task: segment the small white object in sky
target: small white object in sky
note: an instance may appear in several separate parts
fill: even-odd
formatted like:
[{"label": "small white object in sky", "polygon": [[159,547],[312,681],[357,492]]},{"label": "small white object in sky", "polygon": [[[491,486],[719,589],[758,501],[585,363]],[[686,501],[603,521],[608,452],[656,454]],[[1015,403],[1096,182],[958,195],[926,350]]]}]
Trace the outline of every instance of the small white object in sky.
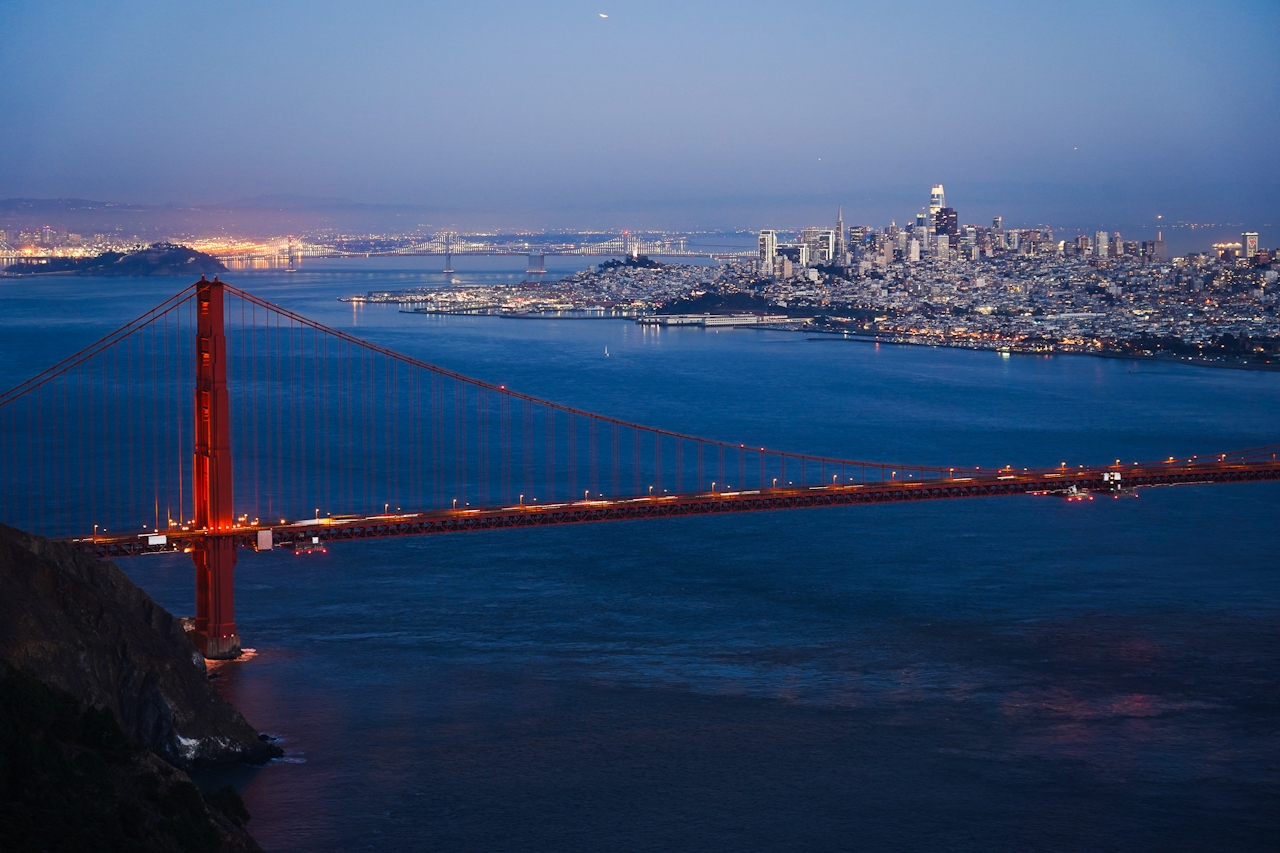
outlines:
[{"label": "small white object in sky", "polygon": [[607,19],[608,15],[604,13],[599,13],[599,17],[603,19]]}]

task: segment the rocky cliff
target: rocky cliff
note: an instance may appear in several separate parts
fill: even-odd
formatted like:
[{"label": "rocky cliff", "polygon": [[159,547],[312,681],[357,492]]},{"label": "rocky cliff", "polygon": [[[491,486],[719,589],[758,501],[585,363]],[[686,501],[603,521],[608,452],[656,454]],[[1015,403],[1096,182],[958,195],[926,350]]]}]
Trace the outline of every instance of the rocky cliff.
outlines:
[{"label": "rocky cliff", "polygon": [[183,770],[214,763],[244,762],[261,763],[281,753],[263,738],[208,683],[203,660],[185,635],[179,620],[160,607],[113,564],[86,557],[64,543],[52,542],[0,524],[0,658],[51,686],[67,692],[84,704],[111,712],[129,737]]},{"label": "rocky cliff", "polygon": [[52,851],[129,851],[139,853],[262,853],[245,826],[250,817],[238,793],[231,786],[204,796],[185,773],[129,740],[111,713],[84,704],[68,693],[54,689],[0,661],[0,849],[8,853],[48,853]]}]

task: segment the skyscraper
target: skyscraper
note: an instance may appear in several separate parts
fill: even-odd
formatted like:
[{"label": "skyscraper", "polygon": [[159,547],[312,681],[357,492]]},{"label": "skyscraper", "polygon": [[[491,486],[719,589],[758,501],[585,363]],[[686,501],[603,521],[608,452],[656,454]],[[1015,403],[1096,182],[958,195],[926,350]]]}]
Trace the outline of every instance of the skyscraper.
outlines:
[{"label": "skyscraper", "polygon": [[1258,241],[1259,235],[1255,232],[1245,232],[1241,234],[1242,258],[1251,259],[1258,253]]},{"label": "skyscraper", "polygon": [[847,252],[845,238],[845,229],[842,214],[842,207],[838,207],[837,219],[835,233],[835,237],[834,256],[833,263],[843,267],[847,265]]},{"label": "skyscraper", "polygon": [[835,259],[834,251],[836,238],[836,233],[830,230],[817,228],[805,228],[801,234],[801,243],[808,248],[808,256],[815,263],[820,265],[833,263]]},{"label": "skyscraper", "polygon": [[1002,216],[995,216],[993,219],[993,223],[992,227],[997,230],[1002,230]]},{"label": "skyscraper", "polygon": [[758,243],[759,251],[759,268],[762,275],[772,275],[777,251],[777,241],[776,230],[764,230],[759,233]]},{"label": "skyscraper", "polygon": [[937,184],[932,187],[929,209],[929,217],[930,221],[936,221],[936,213],[945,207],[945,196],[943,184]]},{"label": "skyscraper", "polygon": [[[955,210],[948,207],[941,207],[936,212],[933,219],[935,231],[939,235],[945,234],[952,238],[957,237],[959,233],[958,220],[957,214]],[[937,189],[941,189],[940,185]]]},{"label": "skyscraper", "polygon": [[1094,237],[1094,255],[1101,258],[1109,256],[1109,236],[1107,232],[1103,231],[1096,231]]}]

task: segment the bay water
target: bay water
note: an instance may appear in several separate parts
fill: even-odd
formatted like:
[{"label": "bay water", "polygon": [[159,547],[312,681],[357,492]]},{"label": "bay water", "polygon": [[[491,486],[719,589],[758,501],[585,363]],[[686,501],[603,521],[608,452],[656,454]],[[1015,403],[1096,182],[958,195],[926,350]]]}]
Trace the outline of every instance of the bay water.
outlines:
[{"label": "bay water", "polygon": [[[1276,533],[1280,483],[1145,489],[1139,498],[1078,503],[1033,496],[659,520],[335,544],[324,554],[241,553],[237,571],[237,622],[252,655],[217,667],[217,685],[257,728],[278,737],[288,757],[267,767],[206,773],[203,784],[237,783],[253,816],[249,827],[267,850],[1133,850],[1274,849],[1280,828],[1280,562]],[[1263,445],[1280,440],[1280,374],[1085,357],[1036,357],[819,339],[788,332],[642,327],[623,320],[559,321],[403,314],[393,305],[349,305],[337,296],[442,283],[520,281],[524,258],[458,258],[450,278],[433,258],[308,262],[300,272],[233,270],[224,279],[293,311],[442,367],[568,405],[668,429],[790,451],[912,464],[1014,467],[1160,459]],[[9,387],[146,310],[188,282],[169,279],[0,278],[0,386]],[[170,554],[122,561],[121,568],[173,613],[194,611],[190,559]],[[547,259],[553,275],[582,267],[588,259]]]}]

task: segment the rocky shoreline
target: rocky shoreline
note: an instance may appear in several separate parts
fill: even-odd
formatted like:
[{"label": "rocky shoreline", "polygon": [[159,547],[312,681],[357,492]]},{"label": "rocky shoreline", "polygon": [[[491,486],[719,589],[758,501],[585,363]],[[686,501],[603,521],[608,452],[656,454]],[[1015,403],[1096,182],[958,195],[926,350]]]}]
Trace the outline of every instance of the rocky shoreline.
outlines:
[{"label": "rocky shoreline", "polygon": [[[110,772],[102,771],[93,791],[109,789],[142,830],[159,832],[179,811],[196,824],[214,826],[227,846],[180,845],[178,849],[257,850],[242,826],[202,801],[185,772],[214,764],[243,763],[262,764],[283,754],[270,738],[260,734],[209,684],[204,660],[186,636],[181,620],[164,610],[112,563],[89,558],[67,545],[0,525],[0,684],[1,712],[7,719],[11,742],[2,744],[10,774],[22,769],[13,756],[63,754],[73,781],[80,778],[82,753],[102,750],[96,742],[82,743],[84,729],[115,728],[126,747],[105,755]],[[37,714],[21,726],[23,704],[61,708],[58,719],[82,713],[99,722],[74,726],[59,734],[41,721],[50,713]],[[0,803],[7,812],[18,797],[30,795],[30,785],[11,779]],[[91,812],[100,807],[98,795],[82,805]],[[191,836],[211,839],[207,827]],[[234,791],[220,795],[234,802],[239,802]]]}]

